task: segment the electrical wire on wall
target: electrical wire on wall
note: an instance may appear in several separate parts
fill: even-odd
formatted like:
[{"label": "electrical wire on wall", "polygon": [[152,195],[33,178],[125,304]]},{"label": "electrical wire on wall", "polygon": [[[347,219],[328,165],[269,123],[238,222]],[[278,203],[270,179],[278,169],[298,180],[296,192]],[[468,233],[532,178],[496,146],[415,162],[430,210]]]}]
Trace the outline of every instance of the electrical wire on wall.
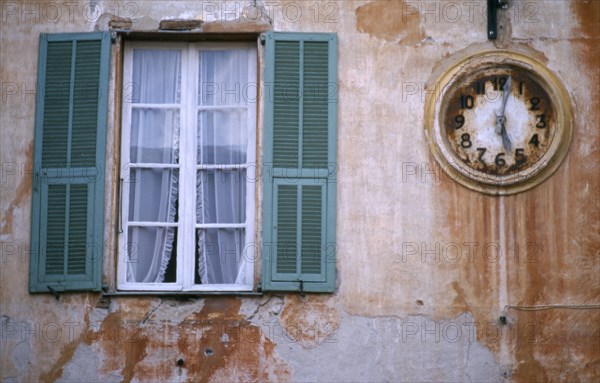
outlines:
[{"label": "electrical wire on wall", "polygon": [[580,305],[566,304],[549,304],[547,305],[521,306],[517,305],[506,305],[505,310],[511,309],[523,311],[537,311],[555,309],[580,309],[584,310],[589,309],[600,309],[600,304],[584,304]]}]

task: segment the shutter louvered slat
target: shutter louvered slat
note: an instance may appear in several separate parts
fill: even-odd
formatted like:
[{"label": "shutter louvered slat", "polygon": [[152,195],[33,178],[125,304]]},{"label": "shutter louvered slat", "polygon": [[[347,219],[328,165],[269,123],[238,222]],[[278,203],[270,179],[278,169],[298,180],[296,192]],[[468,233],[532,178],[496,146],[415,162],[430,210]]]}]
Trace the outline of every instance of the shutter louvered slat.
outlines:
[{"label": "shutter louvered slat", "polygon": [[302,234],[301,251],[301,272],[304,274],[321,274],[322,220],[322,190],[321,186],[302,186],[302,225],[301,230]]},{"label": "shutter louvered slat", "polygon": [[302,165],[306,168],[312,168],[327,167],[328,157],[328,44],[324,42],[305,42],[304,49],[303,126]]},{"label": "shutter louvered slat", "polygon": [[44,93],[44,124],[42,158],[42,166],[48,168],[61,168],[67,166],[68,138],[68,127],[70,96],[71,66],[73,42],[66,42],[54,42],[48,43],[46,79],[44,88],[39,90]]},{"label": "shutter louvered slat", "polygon": [[298,167],[299,132],[299,98],[298,94],[300,85],[300,65],[299,61],[300,55],[300,42],[281,41],[276,43],[274,75],[275,79],[273,100],[274,106],[273,163],[273,167]]},{"label": "shutter louvered slat", "polygon": [[65,237],[66,197],[66,185],[49,185],[48,190],[47,232],[46,249],[46,274],[63,274],[64,270],[65,254],[65,245],[64,241]]},{"label": "shutter louvered slat", "polygon": [[71,143],[71,166],[94,166],[96,154],[96,145],[98,109],[98,78],[100,70],[100,52],[101,46],[100,41],[86,41],[77,43],[74,92],[75,92],[73,111],[73,123]]},{"label": "shutter louvered slat", "polygon": [[87,221],[88,211],[88,203],[87,198],[88,188],[86,184],[70,185],[69,223],[68,248],[68,257],[67,274],[85,274],[86,254]]},{"label": "shutter louvered slat", "polygon": [[277,232],[276,238],[277,248],[277,273],[297,273],[297,208],[297,186],[291,186],[285,185],[279,187],[278,193]]}]

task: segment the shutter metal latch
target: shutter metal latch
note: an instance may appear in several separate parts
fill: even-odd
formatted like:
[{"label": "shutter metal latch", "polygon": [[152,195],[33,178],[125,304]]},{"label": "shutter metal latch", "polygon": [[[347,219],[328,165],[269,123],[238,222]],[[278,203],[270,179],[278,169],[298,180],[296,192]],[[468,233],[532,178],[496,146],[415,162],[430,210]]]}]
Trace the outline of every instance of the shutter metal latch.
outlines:
[{"label": "shutter metal latch", "polygon": [[124,180],[125,179],[121,178],[120,177],[119,194],[118,212],[119,226],[119,234],[123,233],[122,210],[123,187]]},{"label": "shutter metal latch", "polygon": [[306,296],[304,292],[303,281],[304,280],[299,280],[300,284],[299,285],[299,289],[301,297],[305,297]]},{"label": "shutter metal latch", "polygon": [[47,287],[54,296],[55,297],[58,302],[59,300],[60,295],[58,291],[53,288],[52,286],[48,285]]}]

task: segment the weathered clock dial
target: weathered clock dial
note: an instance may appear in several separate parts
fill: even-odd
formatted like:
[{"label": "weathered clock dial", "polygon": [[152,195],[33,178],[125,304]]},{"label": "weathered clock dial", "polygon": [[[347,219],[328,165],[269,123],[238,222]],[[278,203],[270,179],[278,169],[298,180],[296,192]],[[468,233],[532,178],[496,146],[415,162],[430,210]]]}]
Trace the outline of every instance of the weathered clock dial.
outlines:
[{"label": "weathered clock dial", "polygon": [[522,54],[505,51],[493,51],[475,55],[458,63],[444,74],[436,84],[442,93],[428,99],[426,111],[426,135],[435,158],[456,181],[472,189],[491,194],[511,194],[528,189],[540,183],[555,171],[567,152],[572,133],[572,118],[569,98],[559,80],[542,64]]},{"label": "weathered clock dial", "polygon": [[547,151],[556,132],[556,115],[553,101],[538,79],[530,73],[513,66],[493,66],[477,70],[464,76],[447,93],[447,100],[441,116],[446,138],[456,157],[473,169],[492,175],[502,175],[513,174],[531,167],[537,163]]}]

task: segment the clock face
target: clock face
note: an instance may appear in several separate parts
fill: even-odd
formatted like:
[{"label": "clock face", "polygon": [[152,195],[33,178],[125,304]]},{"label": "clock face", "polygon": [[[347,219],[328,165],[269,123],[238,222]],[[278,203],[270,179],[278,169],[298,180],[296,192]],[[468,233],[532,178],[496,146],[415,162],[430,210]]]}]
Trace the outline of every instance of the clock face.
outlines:
[{"label": "clock face", "polygon": [[458,78],[446,92],[440,116],[445,142],[457,161],[476,171],[495,176],[507,176],[516,174],[530,168],[538,163],[548,151],[556,132],[556,113],[553,101],[537,77],[530,72],[516,66],[499,65],[477,69]]},{"label": "clock face", "polygon": [[439,92],[429,92],[425,113],[425,134],[434,157],[453,180],[471,189],[488,194],[503,195],[517,193],[531,188],[542,182],[554,173],[566,155],[572,138],[573,120],[569,95],[560,81],[545,65],[526,53],[504,50],[482,51],[468,57],[458,57],[439,78],[430,79],[427,89],[436,88]]}]

